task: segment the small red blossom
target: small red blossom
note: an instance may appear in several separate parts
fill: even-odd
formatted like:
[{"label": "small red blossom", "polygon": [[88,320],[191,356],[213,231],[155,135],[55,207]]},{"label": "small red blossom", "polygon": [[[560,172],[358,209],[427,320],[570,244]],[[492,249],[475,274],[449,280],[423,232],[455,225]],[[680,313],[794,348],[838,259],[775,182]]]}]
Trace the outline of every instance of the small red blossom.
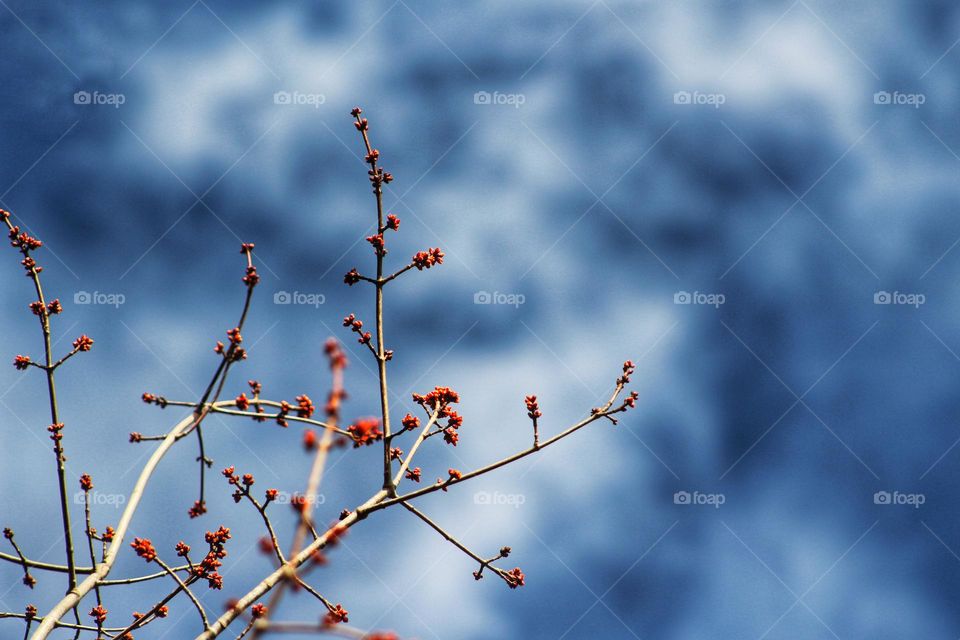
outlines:
[{"label": "small red blossom", "polygon": [[401,421],[403,427],[407,430],[412,430],[419,426],[420,422],[419,418],[412,415],[408,413]]},{"label": "small red blossom", "polygon": [[91,476],[87,474],[82,474],[79,480],[79,482],[82,490],[87,491],[92,490],[94,486],[92,480]]},{"label": "small red blossom", "polygon": [[358,448],[362,445],[370,445],[382,439],[383,434],[380,428],[380,421],[376,418],[366,418],[358,420],[347,428],[354,441],[354,448]]},{"label": "small red blossom", "polygon": [[460,398],[458,393],[447,387],[435,387],[434,390],[425,395],[416,394],[412,394],[412,398],[414,402],[423,406],[429,410],[438,405],[442,407],[448,404],[458,403]]},{"label": "small red blossom", "polygon": [[385,226],[386,229],[394,230],[395,231],[399,229],[400,223],[400,219],[396,215],[392,214],[388,214],[387,219]]},{"label": "small red blossom", "polygon": [[413,265],[419,270],[428,269],[437,264],[442,264],[445,254],[438,248],[431,248],[426,251],[422,251],[415,254],[412,259]]},{"label": "small red blossom", "polygon": [[540,417],[543,415],[540,411],[538,401],[536,395],[525,396],[525,401],[526,407],[528,411],[528,415],[531,419],[535,419]]},{"label": "small red blossom", "polygon": [[29,357],[21,355],[17,355],[14,360],[14,365],[16,369],[21,371],[25,370],[30,366],[31,360]]},{"label": "small red blossom", "polygon": [[325,617],[324,621],[326,625],[331,626],[340,623],[344,623],[348,622],[348,611],[346,610],[338,603],[333,608],[329,610]]},{"label": "small red blossom", "polygon": [[247,398],[245,393],[242,393],[235,398],[235,404],[237,408],[241,411],[246,411],[249,407],[249,399]]},{"label": "small red blossom", "polygon": [[509,587],[512,589],[525,585],[525,576],[519,567],[517,567],[505,573],[505,578]]},{"label": "small red blossom", "polygon": [[378,256],[383,256],[387,254],[387,251],[385,247],[384,239],[382,234],[375,234],[377,235],[367,236],[366,241],[372,245],[375,251]]},{"label": "small red blossom", "polygon": [[90,351],[94,342],[91,338],[84,334],[79,337],[73,341],[73,347],[76,351],[85,352]]},{"label": "small red blossom", "polygon": [[459,439],[459,434],[454,428],[448,428],[443,430],[444,437],[444,441],[449,444],[453,446],[457,446]]},{"label": "small red blossom", "polygon": [[298,403],[297,413],[300,418],[310,418],[316,409],[308,395],[304,395],[296,396],[296,400]]},{"label": "small red blossom", "polygon": [[91,609],[89,614],[95,621],[98,625],[102,625],[107,618],[108,610],[101,605],[97,605]]},{"label": "small red blossom", "polygon": [[405,476],[408,479],[419,483],[421,480],[422,471],[420,467],[415,467],[417,468],[407,470]]},{"label": "small red blossom", "polygon": [[344,276],[344,280],[345,284],[351,286],[361,281],[361,276],[357,269],[353,268]]},{"label": "small red blossom", "polygon": [[63,309],[62,305],[59,299],[55,299],[47,305],[48,314],[55,315],[62,313]]},{"label": "small red blossom", "polygon": [[188,514],[191,519],[197,518],[207,512],[207,509],[204,501],[197,500],[189,510],[188,509]]},{"label": "small red blossom", "polygon": [[253,619],[259,619],[267,615],[268,608],[262,603],[257,603],[251,607],[251,615]]},{"label": "small red blossom", "polygon": [[157,555],[156,550],[149,539],[134,538],[131,546],[135,551],[137,555],[149,563],[156,559]]},{"label": "small red blossom", "polygon": [[179,557],[185,557],[189,554],[190,550],[190,546],[183,541],[179,541],[175,547],[176,552]]}]

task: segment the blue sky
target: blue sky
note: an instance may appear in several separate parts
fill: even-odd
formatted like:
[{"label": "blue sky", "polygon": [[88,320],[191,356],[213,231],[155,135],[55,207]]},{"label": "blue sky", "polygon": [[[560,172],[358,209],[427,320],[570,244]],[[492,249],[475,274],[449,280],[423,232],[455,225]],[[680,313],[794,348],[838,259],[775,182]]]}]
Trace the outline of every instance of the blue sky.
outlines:
[{"label": "blue sky", "polygon": [[[529,582],[521,591],[471,579],[472,564],[407,513],[385,512],[355,528],[316,586],[350,610],[352,623],[420,638],[957,638],[960,626],[952,595],[960,585],[960,521],[954,508],[959,433],[953,377],[960,367],[957,191],[960,139],[956,118],[960,15],[948,2],[647,2],[587,1],[448,3],[404,0],[358,4],[180,2],[28,3],[3,0],[0,16],[7,45],[0,116],[7,142],[0,164],[0,203],[44,241],[45,284],[67,307],[56,326],[61,349],[82,331],[97,343],[60,375],[71,473],[91,472],[103,496],[127,494],[147,449],[126,444],[129,431],[162,432],[180,416],[139,403],[142,391],[196,399],[216,363],[209,347],[234,323],[242,300],[240,240],[255,242],[262,275],[246,333],[251,354],[227,387],[232,396],[255,376],[270,397],[323,396],[329,380],[320,355],[324,339],[335,334],[352,349],[347,417],[377,412],[373,365],[339,325],[344,314],[371,315],[370,296],[342,285],[342,273],[371,263],[365,242],[375,216],[349,108],[363,105],[386,168],[396,176],[384,201],[403,222],[388,259],[440,245],[448,256],[443,267],[402,278],[387,296],[387,320],[397,412],[411,392],[448,384],[462,393],[465,421],[461,447],[427,452],[421,464],[427,477],[482,465],[526,445],[525,394],[539,395],[548,434],[576,421],[610,389],[624,358],[636,360],[640,407],[617,426],[598,424],[539,456],[422,503],[422,508],[482,553],[510,545]],[[34,557],[60,563],[52,456],[47,443],[42,380],[0,368],[0,512]],[[132,532],[166,547],[224,522],[237,532],[223,592],[203,597],[214,611],[270,568],[253,549],[260,524],[214,476],[208,490],[221,498],[201,523],[185,518],[197,483],[187,441],[163,465]],[[296,434],[224,418],[206,429],[216,468],[233,464],[265,485],[296,491],[310,466]],[[10,250],[0,312],[3,358],[40,351],[28,287]],[[329,518],[377,488],[375,451],[338,452],[323,490]],[[62,586],[52,578],[29,594],[13,566],[0,569],[0,607],[47,606]],[[190,637],[196,626],[187,602],[177,602],[170,619],[137,637]],[[114,595],[110,609],[123,616],[156,596],[149,591]],[[315,602],[298,596],[281,613],[287,619],[316,619]],[[102,525],[116,520],[120,509],[103,503],[94,516]],[[128,553],[115,573],[132,576],[143,564]],[[278,304],[284,291],[323,304]],[[483,494],[510,497],[484,506]]]}]

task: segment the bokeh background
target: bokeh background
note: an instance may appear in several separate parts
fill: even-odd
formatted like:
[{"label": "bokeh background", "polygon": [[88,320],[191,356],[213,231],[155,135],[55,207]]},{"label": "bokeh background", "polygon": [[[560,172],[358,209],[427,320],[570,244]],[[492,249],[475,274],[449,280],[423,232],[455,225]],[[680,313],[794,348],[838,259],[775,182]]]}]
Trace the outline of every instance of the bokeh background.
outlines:
[{"label": "bokeh background", "polygon": [[[617,426],[598,424],[515,466],[419,502],[422,508],[483,555],[509,544],[529,583],[515,592],[492,578],[474,583],[471,562],[406,512],[381,512],[356,528],[313,582],[365,629],[389,628],[416,638],[956,638],[960,633],[960,518],[957,511],[958,425],[960,222],[956,216],[960,139],[957,123],[960,11],[953,2],[669,1],[270,3],[213,1],[64,3],[2,0],[0,204],[41,239],[47,289],[67,307],[55,324],[61,352],[83,331],[97,344],[59,374],[72,488],[81,472],[93,473],[98,493],[95,526],[113,523],[150,447],[129,445],[128,432],[163,433],[183,412],[142,405],[142,391],[195,400],[217,364],[210,347],[234,324],[242,298],[240,240],[254,242],[263,277],[245,335],[250,354],[227,385],[230,398],[257,377],[270,398],[323,397],[329,381],[320,346],[332,334],[351,350],[347,418],[376,413],[375,374],[368,355],[338,324],[350,312],[369,318],[371,292],[342,285],[343,272],[372,264],[366,242],[374,212],[349,108],[363,105],[386,168],[396,176],[385,202],[403,221],[387,256],[398,266],[417,249],[440,245],[449,257],[441,268],[406,276],[389,289],[387,315],[395,412],[409,408],[409,393],[444,384],[461,391],[466,419],[459,448],[434,445],[420,463],[428,480],[452,466],[469,470],[528,444],[523,395],[539,394],[547,434],[577,420],[609,392],[624,358],[636,360],[640,406]],[[0,367],[0,515],[32,558],[63,562],[42,376]],[[192,438],[166,458],[132,530],[170,555],[177,539],[197,544],[206,528],[233,527],[224,591],[202,594],[215,612],[271,568],[255,547],[261,524],[248,505],[233,505],[223,479],[210,474],[210,512],[199,522],[186,518],[198,487]],[[286,492],[301,489],[310,460],[300,447],[300,430],[212,417],[205,432],[215,470],[231,464]],[[2,283],[2,358],[41,353],[29,287],[10,249]],[[358,503],[378,486],[376,451],[337,451],[323,487],[322,519]],[[0,608],[18,611],[30,601],[44,611],[61,591],[62,576],[43,576],[35,593],[20,584],[16,566],[0,568]],[[198,622],[182,597],[168,619],[137,634],[138,638],[193,638]],[[156,586],[107,596],[113,623],[149,606],[159,593]],[[281,619],[317,620],[321,608],[306,595],[287,600]],[[145,566],[129,551],[113,575],[137,575]],[[20,637],[21,624],[7,621],[2,637]],[[291,523],[280,510],[281,535],[288,539]]]}]

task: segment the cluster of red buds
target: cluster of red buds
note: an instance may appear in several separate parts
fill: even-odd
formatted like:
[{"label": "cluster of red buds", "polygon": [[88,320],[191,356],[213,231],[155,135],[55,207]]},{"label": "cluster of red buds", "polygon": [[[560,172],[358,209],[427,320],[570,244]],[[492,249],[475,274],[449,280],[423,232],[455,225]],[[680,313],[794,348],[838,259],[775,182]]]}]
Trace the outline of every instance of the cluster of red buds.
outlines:
[{"label": "cluster of red buds", "polygon": [[209,551],[201,562],[193,566],[193,574],[200,578],[206,579],[211,589],[222,589],[224,578],[216,571],[222,564],[221,560],[228,555],[223,545],[232,537],[229,528],[221,526],[214,532],[207,531],[204,538],[209,545]]},{"label": "cluster of red buds", "polygon": [[235,467],[231,466],[223,469],[222,474],[227,479],[229,484],[238,488],[232,495],[235,503],[239,503],[245,495],[249,495],[250,488],[255,482],[255,477],[251,474],[244,474],[243,476],[235,475]]},{"label": "cluster of red buds", "polygon": [[296,397],[296,400],[298,404],[297,415],[302,418],[310,418],[316,409],[308,395],[304,394]]},{"label": "cluster of red buds", "polygon": [[91,476],[87,474],[82,474],[79,480],[79,483],[83,491],[91,491],[94,487]]},{"label": "cluster of red buds", "polygon": [[231,346],[227,349],[222,341],[217,341],[214,352],[223,356],[234,362],[246,359],[247,355],[246,350],[239,346],[243,340],[239,328],[231,328],[226,333]]},{"label": "cluster of red buds", "polygon": [[512,589],[525,585],[525,576],[519,567],[516,567],[506,573],[505,576],[508,586]]},{"label": "cluster of red buds", "polygon": [[420,419],[408,413],[404,417],[401,421],[401,423],[405,430],[413,430],[420,425]]},{"label": "cluster of red buds", "polygon": [[363,322],[357,319],[354,314],[350,314],[343,319],[343,326],[348,327],[359,336],[358,341],[361,344],[370,344],[372,337],[371,332],[362,332]]},{"label": "cluster of red buds", "polygon": [[525,396],[525,402],[528,413],[528,417],[535,420],[542,416],[539,406],[537,398],[535,395]]},{"label": "cluster of red buds", "polygon": [[[426,395],[412,394],[413,401],[422,406],[429,414],[436,410],[438,414],[438,421],[445,418],[448,422],[442,432],[444,441],[453,446],[457,446],[459,439],[458,429],[462,426],[463,419],[449,404],[459,403],[459,394],[448,387],[437,387]],[[403,425],[407,428],[408,421],[404,417]],[[417,423],[410,422],[415,427]]]},{"label": "cluster of red buds", "polygon": [[386,256],[387,251],[382,233],[378,233],[367,237],[366,241],[372,245],[376,254],[381,257]]},{"label": "cluster of red buds", "polygon": [[358,420],[347,428],[353,439],[353,447],[357,448],[363,445],[370,445],[383,438],[383,433],[380,428],[380,420],[376,418],[364,418]]},{"label": "cluster of red buds", "polygon": [[267,606],[262,603],[256,603],[251,608],[251,615],[254,620],[262,618],[266,616],[268,611]]},{"label": "cluster of red buds", "polygon": [[25,370],[30,366],[31,360],[29,357],[21,355],[17,355],[14,360],[14,365],[16,369],[21,371]]},{"label": "cluster of red buds", "polygon": [[408,479],[418,483],[421,481],[422,471],[420,467],[414,467],[416,468],[406,470],[405,477]]},{"label": "cluster of red buds", "polygon": [[63,439],[62,431],[64,427],[64,423],[57,423],[49,425],[47,429],[51,434],[50,438],[55,444],[55,450],[59,449],[59,442]]},{"label": "cluster of red buds", "polygon": [[90,351],[94,342],[91,338],[84,334],[73,341],[73,346],[74,350],[81,352],[86,352]]},{"label": "cluster of red buds", "polygon": [[201,500],[197,500],[193,504],[188,511],[188,516],[192,519],[199,517],[207,512],[205,501]]},{"label": "cluster of red buds", "polygon": [[97,605],[91,609],[89,614],[94,620],[98,625],[102,625],[107,618],[108,610],[101,605]]},{"label": "cluster of red buds", "polygon": [[445,254],[438,248],[431,248],[426,251],[421,251],[416,253],[411,260],[414,266],[419,270],[428,269],[437,264],[442,264]]},{"label": "cluster of red buds", "polygon": [[[41,248],[43,244],[40,240],[26,233],[21,231],[19,226],[13,226],[9,231],[8,236],[12,247],[17,248],[26,255],[30,251]],[[6,220],[9,216],[9,212],[2,210],[1,219]]]},{"label": "cluster of red buds", "polygon": [[360,273],[358,272],[356,268],[352,268],[344,277],[344,281],[347,285],[351,286],[361,281],[362,278]]},{"label": "cluster of red buds", "polygon": [[635,365],[632,361],[628,360],[624,362],[622,370],[623,370],[623,375],[617,379],[617,385],[625,385],[629,384],[630,380],[630,376],[635,372]]},{"label": "cluster of red buds", "polygon": [[249,407],[249,400],[244,392],[236,397],[234,401],[237,408],[241,411],[246,411]]},{"label": "cluster of red buds", "polygon": [[148,563],[152,562],[157,558],[157,554],[156,550],[149,539],[134,538],[134,539],[130,546],[135,550],[137,556],[143,559]]},{"label": "cluster of red buds", "polygon": [[291,409],[291,405],[285,400],[280,402],[280,407],[278,413],[276,417],[276,422],[279,426],[283,427],[287,427],[288,425],[286,418],[289,413]]},{"label": "cluster of red buds", "polygon": [[148,392],[144,392],[141,397],[142,401],[147,404],[154,404],[162,408],[166,408],[168,402],[166,398],[162,396],[157,396],[153,394]]},{"label": "cluster of red buds", "polygon": [[[393,175],[376,166],[377,161],[379,158],[379,151],[375,149],[371,149],[365,156],[365,162],[371,165],[368,175],[375,192],[380,191],[381,184],[393,182]],[[369,124],[366,118],[361,118],[362,109],[359,107],[354,107],[351,111],[351,115],[356,119],[355,126],[361,133],[368,144],[367,132],[369,131]]]},{"label": "cluster of red buds", "polygon": [[342,605],[338,603],[334,607],[330,608],[324,619],[324,624],[327,626],[332,626],[340,623],[344,623],[348,622],[348,610],[343,609]]}]

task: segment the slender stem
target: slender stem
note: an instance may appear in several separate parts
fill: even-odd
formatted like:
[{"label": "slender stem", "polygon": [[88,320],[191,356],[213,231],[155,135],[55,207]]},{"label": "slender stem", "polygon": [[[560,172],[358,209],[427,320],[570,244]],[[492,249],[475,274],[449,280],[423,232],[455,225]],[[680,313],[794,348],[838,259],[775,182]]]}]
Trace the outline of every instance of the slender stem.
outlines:
[{"label": "slender stem", "polygon": [[[85,531],[88,543],[88,548],[92,566],[96,566],[97,562],[94,547],[94,540],[91,525],[91,516],[89,494],[89,490],[84,490],[84,501],[85,523],[86,527]],[[98,607],[102,604],[99,585],[95,585],[94,590]]]},{"label": "slender stem", "polygon": [[171,577],[176,581],[180,589],[185,592],[194,605],[198,612],[205,630],[210,626],[204,609],[198,600],[183,580],[176,574],[175,570],[171,568],[158,558],[153,560]]}]

